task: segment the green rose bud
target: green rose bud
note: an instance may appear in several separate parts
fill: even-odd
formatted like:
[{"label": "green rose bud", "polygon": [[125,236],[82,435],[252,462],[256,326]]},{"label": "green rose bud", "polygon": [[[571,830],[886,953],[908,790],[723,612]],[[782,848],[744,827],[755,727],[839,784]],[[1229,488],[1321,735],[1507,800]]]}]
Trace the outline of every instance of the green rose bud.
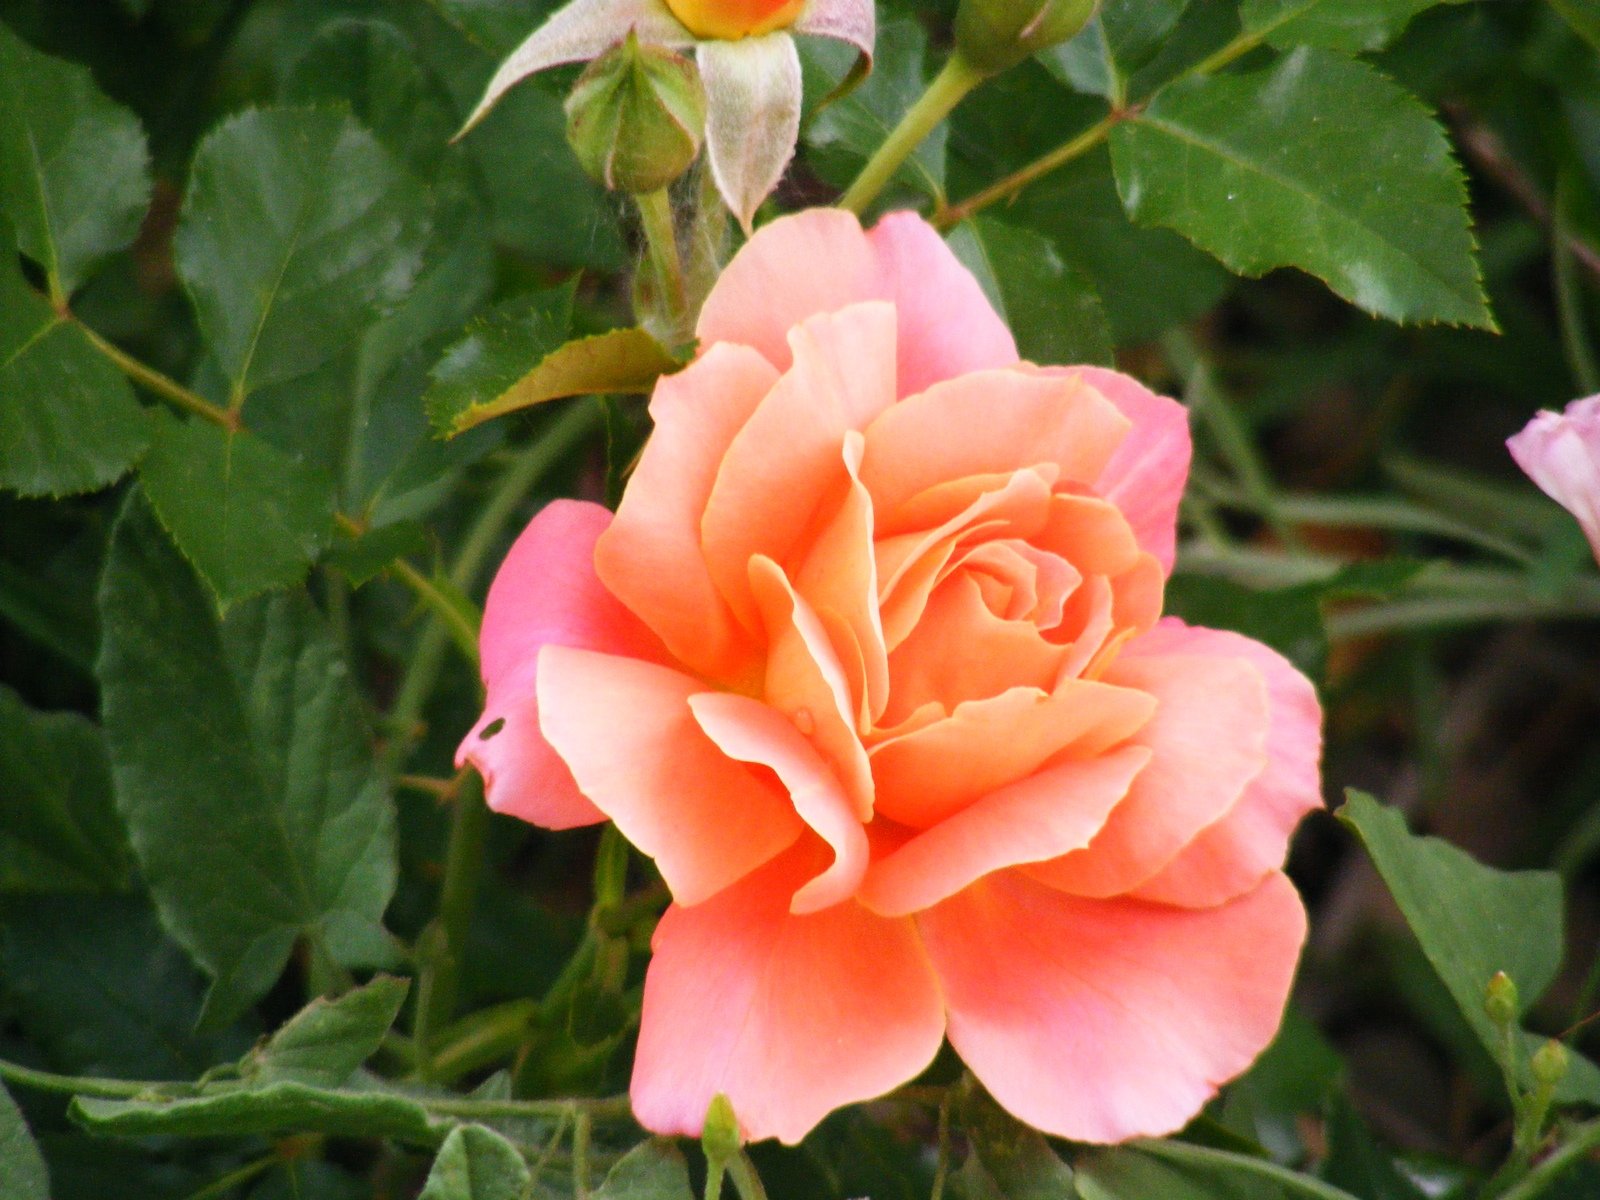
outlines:
[{"label": "green rose bud", "polygon": [[720,1167],[738,1154],[743,1145],[743,1140],[732,1104],[724,1094],[717,1094],[709,1105],[702,1131],[702,1147],[709,1162]]},{"label": "green rose bud", "polygon": [[1564,1079],[1569,1066],[1569,1055],[1565,1046],[1559,1041],[1549,1039],[1533,1056],[1531,1062],[1532,1073],[1536,1081],[1545,1087],[1554,1088]]},{"label": "green rose bud", "polygon": [[985,73],[997,73],[1016,65],[1040,51],[1068,40],[1077,34],[1093,15],[1098,0],[961,0],[957,13],[955,29],[957,52],[973,67]]},{"label": "green rose bud", "polygon": [[1487,986],[1485,994],[1485,1011],[1495,1025],[1502,1028],[1508,1027],[1517,1020],[1519,1005],[1518,991],[1514,982],[1503,972],[1497,972]]},{"label": "green rose bud", "polygon": [[660,190],[679,178],[697,158],[704,134],[706,99],[698,73],[692,61],[661,47],[642,45],[630,31],[627,39],[592,62],[580,77],[566,103],[568,139],[587,173],[610,190],[640,195]]}]

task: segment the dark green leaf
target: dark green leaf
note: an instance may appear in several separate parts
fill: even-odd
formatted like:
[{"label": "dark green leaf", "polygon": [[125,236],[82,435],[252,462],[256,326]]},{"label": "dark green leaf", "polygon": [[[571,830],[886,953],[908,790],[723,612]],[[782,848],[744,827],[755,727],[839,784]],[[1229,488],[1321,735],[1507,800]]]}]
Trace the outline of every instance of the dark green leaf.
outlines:
[{"label": "dark green leaf", "polygon": [[948,238],[959,259],[975,274],[995,308],[1009,324],[1024,358],[1042,364],[1112,364],[1114,357],[1111,333],[1103,304],[1087,274],[1064,260],[1049,239],[1036,231],[980,216],[958,226]]},{"label": "dark green leaf", "polygon": [[149,161],[143,132],[136,117],[100,94],[87,70],[37,52],[0,24],[0,215],[8,216],[16,229],[19,248],[43,268],[54,292],[67,296],[109,255],[128,245],[136,235],[150,195]]},{"label": "dark green leaf", "polygon": [[1286,49],[1302,44],[1355,53],[1379,49],[1398,36],[1415,15],[1437,4],[1441,0],[1244,0],[1240,15],[1247,31],[1263,36],[1271,45]]},{"label": "dark green leaf", "polygon": [[566,343],[573,294],[570,287],[540,292],[508,304],[469,326],[466,336],[452,346],[434,368],[426,402],[435,429],[452,437],[494,418],[557,398],[599,393],[647,393],[661,375],[677,369],[682,362],[642,328],[620,329]]},{"label": "dark green leaf", "polygon": [[44,1161],[21,1113],[4,1087],[0,1084],[0,1169],[0,1200],[50,1200],[49,1180]]},{"label": "dark green leaf", "polygon": [[297,938],[308,937],[348,966],[374,962],[383,941],[380,920],[396,880],[393,809],[372,764],[369,738],[345,665],[306,596],[293,592],[242,605],[221,623],[195,577],[163,534],[141,496],[134,494],[117,525],[100,594],[103,641],[98,667],[118,803],[165,926],[216,981],[207,1002],[207,1020],[218,1024],[237,1014],[274,982]]},{"label": "dark green leaf", "polygon": [[1555,977],[1563,955],[1562,881],[1554,872],[1503,872],[1484,866],[1459,849],[1439,839],[1410,834],[1402,814],[1353,789],[1337,817],[1359,835],[1432,966],[1453,996],[1457,1007],[1491,1054],[1499,1054],[1500,1035],[1485,1011],[1485,989],[1496,972],[1504,971],[1517,985],[1524,1010],[1539,997]]},{"label": "dark green leaf", "polygon": [[127,884],[132,860],[113,803],[109,764],[100,729],[76,714],[34,712],[10,689],[0,685],[0,891],[45,891],[119,888]]},{"label": "dark green leaf", "polygon": [[333,1000],[318,998],[298,1013],[241,1064],[241,1075],[254,1083],[294,1082],[337,1089],[377,1050],[396,1019],[408,993],[410,981],[380,975],[367,984]]},{"label": "dark green leaf", "polygon": [[94,1133],[133,1137],[172,1135],[190,1137],[265,1135],[296,1132],[319,1132],[330,1136],[391,1137],[413,1145],[432,1146],[441,1141],[442,1127],[417,1101],[395,1092],[322,1089],[296,1083],[279,1083],[257,1088],[218,1089],[199,1096],[129,1100],[75,1099],[69,1111],[75,1120]]},{"label": "dark green leaf", "polygon": [[333,519],[332,482],[319,470],[302,465],[247,430],[229,431],[200,419],[181,421],[165,413],[159,415],[155,441],[141,466],[140,476],[151,503],[176,542],[224,606],[269,589],[291,585],[303,578],[309,564],[330,538]]},{"label": "dark green leaf", "polygon": [[594,1200],[693,1200],[694,1196],[686,1163],[682,1153],[669,1141],[650,1141],[635,1147],[612,1168],[600,1189],[592,1193]]},{"label": "dark green leaf", "polygon": [[326,556],[326,562],[344,572],[354,585],[359,587],[369,581],[398,559],[424,553],[428,550],[427,533],[423,526],[415,522],[404,521],[371,530],[356,537],[340,531],[333,547]]},{"label": "dark green leaf", "polygon": [[418,1200],[522,1200],[531,1182],[530,1172],[515,1147],[498,1134],[482,1126],[466,1125],[452,1131],[441,1148]]},{"label": "dark green leaf", "polygon": [[28,496],[60,495],[97,489],[116,481],[144,451],[150,436],[144,413],[124,378],[94,347],[80,327],[59,315],[26,284],[13,249],[12,230],[0,213],[0,486]]},{"label": "dark green leaf", "polygon": [[1040,55],[1041,62],[1056,76],[1073,87],[1112,99],[1124,96],[1128,76],[1152,56],[1182,16],[1190,0],[1106,0],[1092,21],[1073,39]]},{"label": "dark green leaf", "polygon": [[1175,228],[1239,273],[1257,276],[1277,267],[1296,266],[1325,280],[1336,293],[1375,314],[1399,321],[1439,321],[1493,329],[1478,273],[1463,182],[1443,131],[1414,97],[1371,67],[1325,51],[1301,49],[1263,72],[1196,78],[1163,91],[1138,117],[1121,123],[1111,136],[1119,190],[1130,214],[1138,221]]},{"label": "dark green leaf", "polygon": [[1391,1155],[1378,1144],[1350,1101],[1342,1096],[1335,1096],[1325,1127],[1328,1149],[1322,1172],[1324,1179],[1367,1200],[1425,1200],[1425,1194],[1402,1174]]},{"label": "dark green leaf", "polygon": [[1264,1159],[1176,1141],[1155,1141],[1098,1151],[1078,1160],[1076,1183],[1081,1200],[1299,1200],[1364,1200],[1307,1175],[1302,1175]]},{"label": "dark green leaf", "polygon": [[1549,0],[1550,6],[1592,47],[1600,51],[1600,4],[1593,0]]},{"label": "dark green leaf", "polygon": [[981,1088],[970,1082],[963,1087],[958,1106],[959,1125],[968,1136],[976,1163],[981,1167],[996,1196],[1008,1200],[1058,1200],[1074,1196],[1073,1171],[1053,1152],[1043,1135],[1017,1121],[997,1105]]},{"label": "dark green leaf", "polygon": [[[888,19],[879,25],[873,71],[866,81],[842,99],[821,109],[805,133],[811,160],[820,175],[838,187],[847,185],[927,86],[928,37],[919,23],[904,19]],[[905,194],[938,198],[944,195],[947,128],[943,123],[921,143],[895,174],[890,186]],[[842,73],[857,56],[855,47],[836,42],[822,42],[811,48],[814,53],[836,57]]]},{"label": "dark green leaf", "polygon": [[427,194],[350,115],[331,109],[289,108],[251,111],[229,119],[208,136],[196,153],[175,245],[176,265],[195,303],[202,329],[237,401],[261,387],[307,374],[333,358],[383,310],[403,298],[419,273],[431,218]]}]

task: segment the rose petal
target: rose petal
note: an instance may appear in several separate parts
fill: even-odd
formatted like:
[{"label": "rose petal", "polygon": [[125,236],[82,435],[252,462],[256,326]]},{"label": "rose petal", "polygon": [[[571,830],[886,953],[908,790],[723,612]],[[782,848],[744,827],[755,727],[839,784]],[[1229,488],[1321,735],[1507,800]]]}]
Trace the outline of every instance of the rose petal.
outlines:
[{"label": "rose petal", "polygon": [[1151,748],[1155,756],[1089,847],[1027,871],[1037,879],[1080,895],[1103,897],[1123,894],[1152,878],[1204,829],[1226,814],[1265,767],[1268,708],[1266,686],[1259,671],[1247,660],[1169,653],[1118,657],[1102,680],[1155,698],[1155,716],[1132,736],[1133,743]]},{"label": "rose petal", "polygon": [[654,859],[675,899],[682,904],[698,904],[739,880],[792,844],[804,828],[787,796],[723,754],[701,730],[689,706],[689,697],[706,690],[701,682],[673,670],[641,661],[559,647],[548,647],[539,655],[538,692],[546,737],[569,766],[581,790],[637,848]]},{"label": "rose petal", "polygon": [[649,408],[656,425],[633,473],[614,522],[595,548],[595,566],[608,588],[660,635],[679,660],[714,679],[726,682],[754,663],[756,649],[737,625],[713,583],[700,548],[700,522],[727,448],[779,378],[762,356],[743,346],[715,345],[685,371],[659,381]]},{"label": "rose petal", "polygon": [[1600,395],[1571,403],[1562,414],[1541,412],[1506,443],[1513,458],[1540,488],[1570,512],[1583,528],[1596,557],[1600,561]]},{"label": "rose petal", "polygon": [[1304,910],[1291,884],[1277,873],[1228,905],[1202,910],[1166,907],[1132,900],[1095,901],[1073,898],[1008,871],[983,881],[916,918],[946,997],[950,1042],[990,1093],[1016,1117],[1048,1133],[1080,1141],[1109,1142],[1172,1132],[1186,1123],[1222,1084],[1247,1068],[1277,1030],[1306,930]]},{"label": "rose petal", "polygon": [[1141,897],[1172,904],[1207,906],[1221,903],[1249,890],[1267,873],[1282,866],[1292,832],[1305,814],[1322,805],[1320,771],[1321,711],[1314,687],[1300,672],[1269,647],[1235,633],[1190,627],[1169,617],[1150,634],[1129,644],[1124,656],[1173,652],[1243,658],[1253,664],[1266,681],[1270,725],[1266,740],[1267,764],[1224,817],[1206,829],[1172,861],[1137,891]]},{"label": "rose petal", "polygon": [[718,1093],[728,1097],[748,1140],[774,1137],[794,1145],[834,1108],[880,1095],[921,1073],[941,1045],[944,1024],[938,988],[911,921],[880,918],[851,901],[802,917],[788,912],[789,898],[815,865],[810,856],[793,852],[701,906],[669,908],[657,929],[648,973],[631,1094],[635,1115],[646,1128],[664,1135],[699,1136],[707,1107]]},{"label": "rose petal", "polygon": [[759,206],[776,187],[794,153],[798,137],[802,98],[802,79],[798,53],[792,36],[785,30],[731,41],[702,41],[697,47],[697,58],[707,98],[706,145],[712,175],[726,204],[748,233]]},{"label": "rose petal", "polygon": [[788,790],[796,812],[834,851],[834,863],[795,892],[790,911],[800,914],[818,911],[853,897],[867,867],[868,839],[852,802],[837,778],[791,721],[769,706],[746,697],[722,693],[708,693],[691,697],[689,704],[700,727],[731,759],[770,767]]},{"label": "rose petal", "polygon": [[794,27],[797,33],[828,37],[847,42],[855,46],[866,60],[869,71],[874,52],[876,31],[874,3],[870,0],[810,0]]},{"label": "rose petal", "polygon": [[487,694],[483,715],[458,748],[455,765],[473,764],[484,778],[489,807],[549,829],[567,829],[605,819],[579,791],[569,771],[540,731],[535,683],[536,660],[543,645],[566,645],[661,661],[666,655],[658,640],[602,585],[594,569],[594,546],[613,516],[600,505],[559,499],[538,513],[515,542],[490,587],[480,635],[481,667]]},{"label": "rose petal", "polygon": [[901,916],[921,911],[949,897],[980,878],[1007,867],[1046,860],[1086,846],[1150,758],[1148,749],[1128,747],[1082,761],[1068,761],[1041,771],[986,796],[916,836],[871,866],[860,893],[861,902],[884,916]]}]

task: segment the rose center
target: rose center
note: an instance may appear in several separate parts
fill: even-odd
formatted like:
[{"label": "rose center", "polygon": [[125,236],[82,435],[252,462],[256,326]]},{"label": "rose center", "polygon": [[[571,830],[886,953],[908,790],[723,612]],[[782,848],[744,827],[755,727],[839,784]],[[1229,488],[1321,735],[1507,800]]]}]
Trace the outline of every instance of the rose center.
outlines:
[{"label": "rose center", "polygon": [[696,36],[704,39],[735,40],[750,36],[759,36],[788,26],[798,19],[805,6],[805,0],[667,0],[668,6],[676,17]]}]

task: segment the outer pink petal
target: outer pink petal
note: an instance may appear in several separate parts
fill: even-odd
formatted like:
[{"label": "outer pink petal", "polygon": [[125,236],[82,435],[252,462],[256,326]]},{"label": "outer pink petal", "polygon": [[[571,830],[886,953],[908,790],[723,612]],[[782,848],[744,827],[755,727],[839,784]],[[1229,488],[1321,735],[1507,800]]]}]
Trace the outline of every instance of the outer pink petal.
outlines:
[{"label": "outer pink petal", "polygon": [[921,833],[872,865],[860,894],[861,903],[886,916],[908,915],[929,908],[983,877],[1007,867],[1050,859],[1087,845],[1150,757],[1147,748],[1126,747],[1086,761],[1070,761],[1051,767],[985,797],[946,820]]},{"label": "outer pink petal", "polygon": [[1506,442],[1515,461],[1543,491],[1573,514],[1588,537],[1596,558],[1600,560],[1600,395],[1571,403],[1561,415],[1543,410],[1525,428]]},{"label": "outer pink petal", "polygon": [[705,302],[696,327],[702,345],[733,341],[756,349],[778,370],[786,370],[792,361],[788,332],[811,316],[833,311],[861,301],[886,298],[877,257],[854,215],[835,209],[812,209],[775,220],[761,228],[728,264]]},{"label": "outer pink petal", "polygon": [[768,706],[750,698],[724,693],[708,693],[691,697],[690,706],[700,727],[731,759],[770,767],[788,790],[797,814],[834,850],[834,863],[796,892],[791,906],[794,913],[805,914],[829,907],[853,896],[867,868],[868,841],[855,806],[828,765],[787,718]]},{"label": "outer pink petal", "polygon": [[1121,895],[1149,880],[1206,828],[1231,810],[1266,764],[1266,741],[1269,724],[1266,686],[1255,666],[1246,660],[1171,653],[1119,657],[1103,676],[1104,682],[1155,696],[1155,715],[1131,740],[1151,748],[1155,755],[1088,848],[1027,870],[1038,879],[1080,895],[1102,897]]},{"label": "outer pink petal", "polygon": [[[598,822],[605,818],[578,790],[570,772],[546,741],[540,729],[535,683],[537,657],[545,645],[573,646],[662,661],[666,654],[658,641],[601,583],[594,569],[594,545],[613,517],[600,505],[558,499],[535,516],[513,546],[490,587],[480,636],[481,668],[487,694],[484,714],[457,749],[457,767],[470,763],[483,775],[490,807],[544,827],[562,829]],[[494,734],[485,736],[489,727],[503,722]]]},{"label": "outer pink petal", "polygon": [[1124,373],[1097,367],[1074,367],[1064,373],[1083,379],[1108,399],[1133,423],[1131,432],[1106,467],[1096,486],[1100,493],[1121,508],[1135,532],[1141,548],[1156,556],[1169,574],[1174,562],[1178,511],[1191,460],[1192,446],[1186,407],[1173,400],[1155,394]]},{"label": "outer pink petal", "polygon": [[704,684],[672,669],[632,659],[551,646],[540,655],[538,689],[546,737],[570,767],[579,787],[634,845],[654,859],[677,902],[697,905],[776,856],[799,838],[803,825],[785,794],[727,756],[701,731],[688,704],[691,696],[704,691]]},{"label": "outer pink petal", "polygon": [[916,918],[945,991],[951,1044],[995,1098],[1018,1118],[1048,1133],[1080,1141],[1107,1142],[1168,1133],[1182,1127],[1224,1082],[1240,1074],[1275,1035],[1306,930],[1305,914],[1291,883],[1274,872],[1253,891],[1223,906],[1203,910],[1174,908],[1130,900],[1098,901],[1073,898],[1008,871],[981,883]]},{"label": "outer pink petal", "polygon": [[815,865],[806,853],[792,853],[701,906],[670,908],[658,927],[647,978],[632,1088],[633,1107],[640,1123],[659,1134],[697,1136],[709,1103],[719,1093],[729,1097],[745,1137],[798,1143],[831,1109],[875,1097],[916,1076],[932,1059],[941,1044],[944,1023],[938,986],[911,921],[879,918],[851,901],[804,917],[789,913],[789,898]]},{"label": "outer pink petal", "polygon": [[1124,655],[1175,653],[1241,658],[1251,662],[1266,681],[1270,723],[1266,743],[1267,764],[1231,810],[1203,833],[1137,893],[1144,898],[1176,904],[1202,906],[1220,903],[1251,889],[1263,875],[1282,866],[1293,830],[1305,814],[1322,805],[1320,769],[1322,712],[1313,685],[1279,654],[1258,642],[1235,633],[1190,627],[1171,617],[1127,647]]},{"label": "outer pink petal", "polygon": [[609,588],[661,636],[681,661],[717,680],[729,680],[752,658],[753,651],[712,582],[700,549],[700,524],[721,463],[730,444],[779,377],[763,358],[743,346],[715,345],[687,369],[658,383],[650,408],[656,427],[629,482],[615,521],[595,549],[596,570]]}]

